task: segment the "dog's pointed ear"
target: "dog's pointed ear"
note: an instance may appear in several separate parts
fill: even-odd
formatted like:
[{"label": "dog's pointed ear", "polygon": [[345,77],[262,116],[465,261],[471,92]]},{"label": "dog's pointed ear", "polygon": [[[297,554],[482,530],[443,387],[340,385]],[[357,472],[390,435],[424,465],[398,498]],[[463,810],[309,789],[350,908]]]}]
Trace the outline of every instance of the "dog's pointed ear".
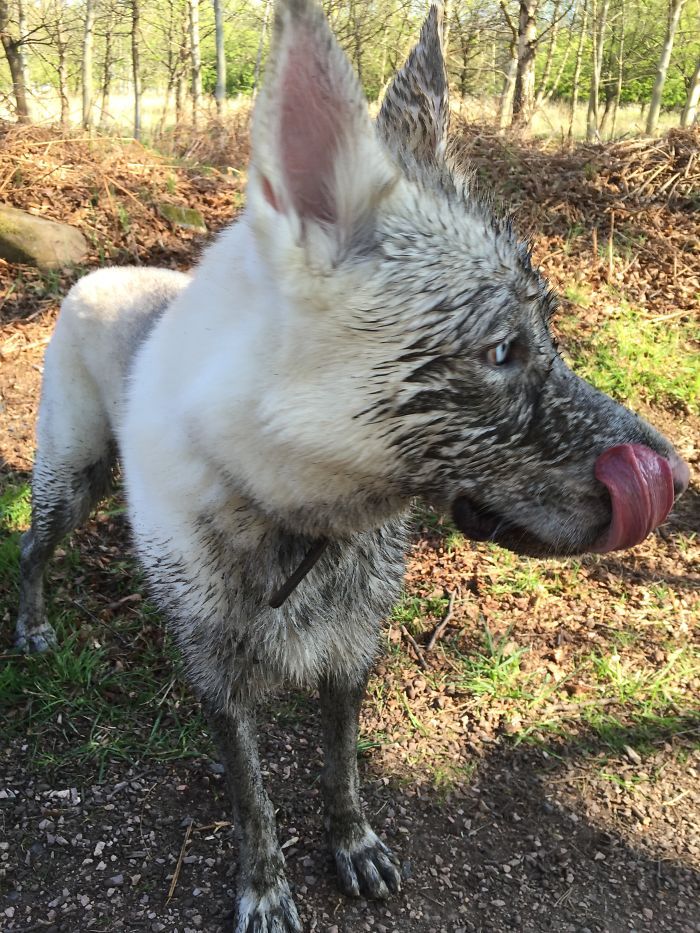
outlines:
[{"label": "dog's pointed ear", "polygon": [[286,216],[303,237],[311,225],[319,228],[343,248],[351,245],[372,218],[377,200],[395,174],[371,123],[362,88],[348,60],[333,35],[322,11],[312,0],[282,0],[277,3],[274,38],[265,83],[255,109],[253,121],[251,176],[253,208]]},{"label": "dog's pointed ear", "polygon": [[419,161],[434,161],[443,157],[446,147],[449,118],[448,83],[443,47],[443,11],[441,3],[434,2],[422,27],[420,38],[403,67],[396,75],[386,92],[377,121],[377,129],[391,150],[399,154],[409,154]]}]

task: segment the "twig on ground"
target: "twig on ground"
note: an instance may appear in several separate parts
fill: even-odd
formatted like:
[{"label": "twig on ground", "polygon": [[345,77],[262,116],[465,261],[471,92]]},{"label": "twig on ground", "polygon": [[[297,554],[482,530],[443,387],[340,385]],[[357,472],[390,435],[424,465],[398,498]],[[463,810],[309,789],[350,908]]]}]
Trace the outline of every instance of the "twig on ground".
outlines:
[{"label": "twig on ground", "polygon": [[427,669],[427,664],[424,657],[421,648],[405,626],[402,623],[400,627],[402,633],[413,649],[416,656],[416,659],[420,667],[425,670]]},{"label": "twig on ground", "polygon": [[449,593],[449,601],[446,613],[441,621],[435,627],[425,648],[426,652],[431,651],[444,632],[447,627],[452,620],[455,600],[455,590]]},{"label": "twig on ground", "polygon": [[191,834],[193,826],[191,821],[187,826],[185,834],[180,852],[175,869],[166,900],[166,905],[169,903],[173,896],[177,885],[185,853]]},{"label": "twig on ground", "polygon": [[38,340],[23,344],[18,344],[13,342],[16,335],[14,335],[0,347],[0,355],[5,356],[9,355],[11,353],[19,353],[42,346],[48,343],[50,339],[50,335]]}]

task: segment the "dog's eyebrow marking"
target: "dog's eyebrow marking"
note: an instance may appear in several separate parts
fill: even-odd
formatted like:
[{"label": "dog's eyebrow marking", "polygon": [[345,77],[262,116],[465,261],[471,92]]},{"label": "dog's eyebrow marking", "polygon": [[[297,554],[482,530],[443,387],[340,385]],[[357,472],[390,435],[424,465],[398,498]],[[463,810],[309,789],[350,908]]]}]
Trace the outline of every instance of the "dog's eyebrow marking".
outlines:
[{"label": "dog's eyebrow marking", "polygon": [[271,608],[280,608],[294,590],[315,565],[324,552],[328,544],[327,538],[321,538],[311,547],[302,561],[297,568],[285,582],[285,583],[272,593],[268,603]]}]

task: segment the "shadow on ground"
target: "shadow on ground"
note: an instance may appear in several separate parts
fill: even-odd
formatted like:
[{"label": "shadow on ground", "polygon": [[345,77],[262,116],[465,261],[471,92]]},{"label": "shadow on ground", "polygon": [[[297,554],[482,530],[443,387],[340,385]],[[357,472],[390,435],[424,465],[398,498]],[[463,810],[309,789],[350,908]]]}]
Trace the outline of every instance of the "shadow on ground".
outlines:
[{"label": "shadow on ground", "polygon": [[[289,699],[261,722],[261,743],[268,787],[278,812],[278,825],[290,876],[306,929],[352,933],[365,930],[414,933],[511,930],[609,933],[640,930],[696,932],[700,875],[644,840],[644,816],[640,810],[638,846],[600,819],[585,813],[586,773],[578,745],[560,744],[555,751],[495,742],[473,758],[473,773],[460,789],[437,789],[426,775],[382,776],[370,756],[363,765],[365,797],[373,823],[403,859],[405,880],[401,896],[385,904],[346,900],[337,893],[323,842],[320,819],[318,725],[313,700]],[[152,763],[110,770],[99,784],[90,773],[81,781],[72,770],[36,770],[23,754],[23,744],[16,740],[2,757],[2,855],[4,930],[97,931],[221,930],[231,905],[236,863],[236,849],[219,766],[207,758],[175,765]],[[685,729],[698,729],[698,718],[689,715],[657,729],[653,742],[672,749]],[[610,751],[588,736],[586,759]],[[167,901],[174,873],[178,876],[172,898]],[[634,745],[635,735],[620,736]]]}]

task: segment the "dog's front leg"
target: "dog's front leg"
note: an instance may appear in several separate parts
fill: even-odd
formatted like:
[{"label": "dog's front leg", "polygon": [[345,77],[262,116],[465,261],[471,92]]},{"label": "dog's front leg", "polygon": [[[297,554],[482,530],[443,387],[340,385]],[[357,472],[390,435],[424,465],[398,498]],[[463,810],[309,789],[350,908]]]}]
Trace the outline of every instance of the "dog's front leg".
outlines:
[{"label": "dog's front leg", "polygon": [[357,761],[357,744],[359,729],[359,715],[366,684],[359,686],[330,676],[319,685],[325,759],[322,780],[329,843],[335,860],[341,887],[346,894],[353,896],[363,895],[376,898],[384,898],[400,890],[399,862],[391,851],[375,834],[363,814],[359,793],[359,777]]},{"label": "dog's front leg", "polygon": [[301,933],[302,928],[289,888],[284,869],[284,860],[277,838],[273,806],[263,786],[257,743],[257,734],[254,710],[247,704],[242,704],[224,713],[205,702],[205,711],[222,756],[240,844],[240,860],[235,933]]}]

